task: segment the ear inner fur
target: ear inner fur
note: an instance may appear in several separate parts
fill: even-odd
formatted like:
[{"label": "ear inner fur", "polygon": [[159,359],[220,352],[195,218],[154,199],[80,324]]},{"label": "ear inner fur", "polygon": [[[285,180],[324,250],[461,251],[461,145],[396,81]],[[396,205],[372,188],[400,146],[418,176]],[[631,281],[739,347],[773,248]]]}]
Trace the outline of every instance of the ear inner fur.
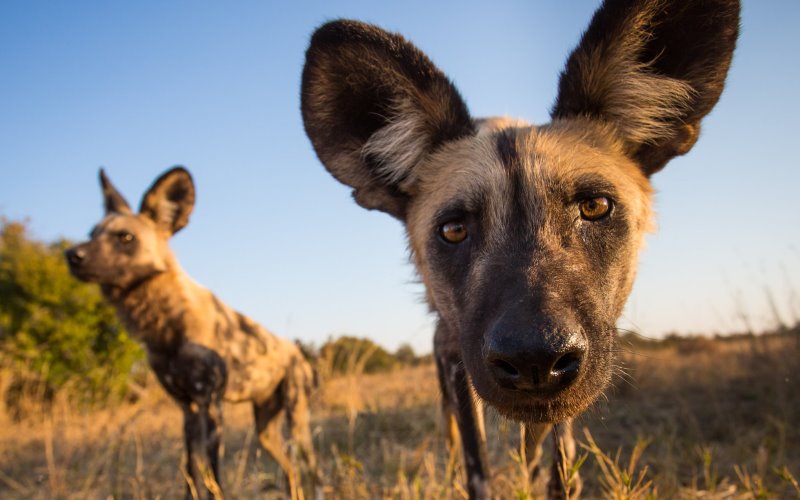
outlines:
[{"label": "ear inner fur", "polygon": [[554,119],[581,116],[604,120],[614,124],[628,145],[630,156],[638,161],[647,175],[659,171],[672,157],[687,153],[698,138],[701,119],[711,110],[720,97],[738,35],[739,4],[737,0],[685,1],[646,0],[609,0],[597,11],[577,48],[570,56],[560,79],[558,97],[551,114]]}]

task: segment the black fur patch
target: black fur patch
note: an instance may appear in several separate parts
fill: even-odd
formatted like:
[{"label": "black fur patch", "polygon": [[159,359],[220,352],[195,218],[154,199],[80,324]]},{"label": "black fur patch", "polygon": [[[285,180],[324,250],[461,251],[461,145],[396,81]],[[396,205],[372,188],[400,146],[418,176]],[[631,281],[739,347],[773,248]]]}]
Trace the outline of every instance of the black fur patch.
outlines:
[{"label": "black fur patch", "polygon": [[150,363],[159,380],[170,395],[179,402],[187,405],[194,403],[206,408],[215,402],[221,400],[227,380],[227,370],[225,362],[215,351],[191,342],[184,342],[175,353],[168,355],[163,355],[156,353],[150,353]]},{"label": "black fur patch", "polygon": [[526,200],[528,196],[522,166],[522,162],[517,143],[517,134],[515,129],[508,128],[501,131],[496,135],[496,145],[502,163],[506,170],[511,189],[511,205],[512,209],[508,223],[509,227],[514,227],[518,228],[529,227],[525,222],[531,214],[527,213],[529,205]]},{"label": "black fur patch", "polygon": [[106,213],[130,213],[131,211],[129,204],[125,199],[112,184],[102,168],[100,168],[99,177],[104,200],[104,206]]},{"label": "black fur patch", "polygon": [[[447,281],[450,286],[460,291],[465,290],[467,277],[473,256],[478,252],[482,244],[480,218],[477,213],[469,212],[460,205],[455,205],[441,210],[434,220],[434,225],[428,244],[428,254],[431,261],[431,267],[439,272]],[[444,240],[440,233],[441,228],[445,223],[459,221],[466,226],[468,235],[466,239],[459,243],[451,243]]]},{"label": "black fur patch", "polygon": [[496,146],[503,166],[510,172],[519,170],[520,166],[520,158],[516,143],[516,132],[512,129],[505,129],[497,133],[496,138]]},{"label": "black fur patch", "polygon": [[[427,56],[400,35],[387,32],[376,26],[350,20],[337,20],[322,25],[313,35],[307,52],[302,81],[302,109],[307,129],[319,132],[314,119],[321,111],[341,118],[341,128],[326,131],[337,138],[343,133],[349,133],[358,140],[365,141],[378,129],[385,125],[393,99],[411,96],[419,91],[432,93],[445,99],[441,104],[442,112],[431,136],[431,146],[435,148],[442,143],[474,133],[474,126],[464,103],[456,89]],[[313,105],[312,96],[324,91],[330,109],[317,110]],[[323,68],[328,71],[325,80],[336,87],[319,88],[320,79],[318,73]],[[309,133],[313,143],[318,134]]]}]

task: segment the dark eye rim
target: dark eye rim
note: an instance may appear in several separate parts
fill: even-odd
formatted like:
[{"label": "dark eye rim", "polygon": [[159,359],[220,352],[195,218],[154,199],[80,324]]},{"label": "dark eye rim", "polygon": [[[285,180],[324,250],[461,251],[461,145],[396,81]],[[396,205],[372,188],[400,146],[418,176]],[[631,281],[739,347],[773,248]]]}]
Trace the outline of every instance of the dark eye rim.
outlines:
[{"label": "dark eye rim", "polygon": [[[616,204],[615,200],[610,196],[603,194],[592,194],[590,195],[586,195],[581,197],[576,200],[581,219],[590,222],[596,222],[608,219],[614,212]],[[587,217],[580,208],[583,203],[591,200],[595,200],[598,199],[605,199],[608,203],[608,209],[602,214],[596,217]]]},{"label": "dark eye rim", "polygon": [[[454,246],[462,244],[470,238],[470,233],[467,222],[462,218],[453,218],[442,223],[437,226],[437,235],[440,240],[445,244]],[[464,238],[458,241],[453,241],[446,238],[445,233],[445,226],[450,224],[458,224],[462,227],[465,234]]]},{"label": "dark eye rim", "polygon": [[131,233],[126,231],[121,231],[116,234],[116,237],[119,242],[123,244],[128,244],[134,241],[135,240],[135,236]]}]

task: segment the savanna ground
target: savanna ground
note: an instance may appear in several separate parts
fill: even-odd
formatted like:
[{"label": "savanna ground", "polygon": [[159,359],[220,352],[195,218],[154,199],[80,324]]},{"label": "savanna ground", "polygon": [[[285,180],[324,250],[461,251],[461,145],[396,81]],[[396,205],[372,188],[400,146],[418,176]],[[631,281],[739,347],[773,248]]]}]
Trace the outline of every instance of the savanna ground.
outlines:
[{"label": "savanna ground", "polygon": [[[800,399],[800,330],[779,335],[745,336],[729,339],[673,339],[661,342],[636,342],[623,345],[616,380],[604,399],[576,422],[576,435],[582,443],[578,454],[586,458],[579,469],[584,481],[584,498],[800,498]],[[26,394],[22,403],[26,415],[20,420],[0,405],[0,498],[178,498],[184,494],[180,469],[183,458],[181,415],[151,377],[135,400],[112,408],[81,411],[58,393],[47,409],[42,406],[36,394]],[[449,455],[440,418],[438,389],[432,364],[402,368],[386,373],[365,375],[354,362],[351,373],[324,379],[314,399],[314,428],[316,444],[324,472],[326,498],[466,498],[459,455]],[[276,481],[276,467],[260,453],[253,435],[249,405],[227,405],[222,485],[228,498],[262,498],[262,487]],[[519,428],[490,412],[486,415],[493,488],[498,498],[538,498],[537,491],[529,491],[518,449]],[[8,377],[0,373],[0,394]]]}]

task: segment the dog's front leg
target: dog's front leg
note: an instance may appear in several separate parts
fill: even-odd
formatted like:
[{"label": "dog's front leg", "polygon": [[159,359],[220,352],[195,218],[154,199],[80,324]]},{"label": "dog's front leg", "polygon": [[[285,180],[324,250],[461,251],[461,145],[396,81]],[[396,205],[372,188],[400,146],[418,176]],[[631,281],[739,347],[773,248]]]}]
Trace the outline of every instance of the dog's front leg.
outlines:
[{"label": "dog's front leg", "polygon": [[573,424],[572,419],[553,425],[554,454],[550,480],[547,488],[548,498],[555,499],[572,499],[579,498],[582,487],[582,482],[577,470],[573,470],[576,458],[576,445],[573,435]]},{"label": "dog's front leg", "polygon": [[541,475],[541,460],[543,456],[543,442],[552,428],[552,424],[544,423],[529,423],[525,424],[520,424],[524,449],[528,480],[532,487],[539,479]]},{"label": "dog's front leg", "polygon": [[184,417],[184,432],[187,454],[187,484],[186,498],[222,498],[219,471],[219,457],[222,429],[222,412],[221,403],[227,379],[227,370],[225,362],[215,351],[191,342],[185,342],[174,351],[163,352],[149,351],[148,356],[151,366],[165,389],[182,408]]},{"label": "dog's front leg", "polygon": [[[567,420],[558,424],[540,423],[521,424],[522,436],[527,464],[527,472],[530,485],[535,489],[542,486],[540,479],[546,479],[547,499],[574,499],[579,497],[582,484],[578,471],[572,469],[575,463],[576,447],[572,432],[572,420]],[[541,478],[541,462],[543,455],[543,442],[552,429],[553,433],[554,451],[552,464],[549,478]]]},{"label": "dog's front leg", "polygon": [[209,408],[206,417],[206,446],[204,450],[214,478],[216,491],[213,492],[215,496],[222,497],[220,486],[221,484],[221,479],[219,470],[220,466],[220,451],[223,429],[222,405],[221,398],[213,402]]},{"label": "dog's front leg", "polygon": [[211,468],[206,456],[207,442],[206,438],[207,426],[206,409],[199,409],[194,403],[183,408],[184,416],[184,434],[187,457],[186,467],[187,479],[186,499],[206,498],[206,491],[204,477],[211,473]]},{"label": "dog's front leg", "polygon": [[222,432],[222,410],[220,401],[215,401],[210,405],[193,403],[183,408],[184,414],[184,432],[187,455],[187,483],[186,498],[198,498],[219,499],[223,497],[220,484],[219,466],[220,448]]},{"label": "dog's front leg", "polygon": [[452,447],[456,445],[457,437],[451,424],[451,418],[455,419],[462,446],[467,477],[467,489],[470,499],[489,499],[488,471],[485,448],[485,434],[483,426],[482,407],[474,401],[467,373],[459,352],[451,348],[446,330],[440,322],[437,328],[434,341],[434,352],[443,400],[443,410]]}]

